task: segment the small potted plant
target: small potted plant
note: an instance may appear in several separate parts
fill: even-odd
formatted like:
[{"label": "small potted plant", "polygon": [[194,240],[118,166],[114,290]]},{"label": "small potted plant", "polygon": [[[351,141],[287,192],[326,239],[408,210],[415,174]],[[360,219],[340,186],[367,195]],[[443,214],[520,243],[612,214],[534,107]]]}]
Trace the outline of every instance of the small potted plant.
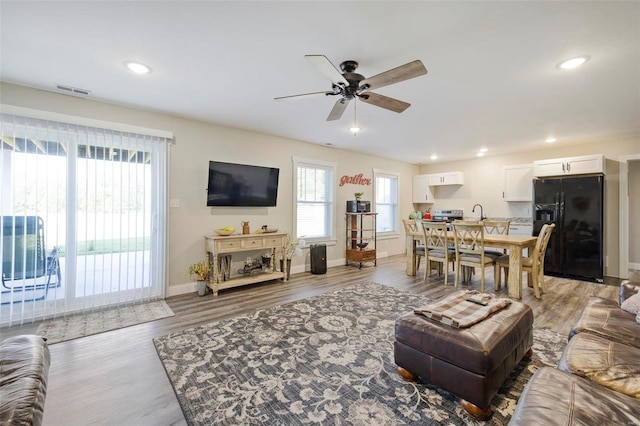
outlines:
[{"label": "small potted plant", "polygon": [[362,192],[356,192],[354,193],[355,199],[356,201],[360,201],[361,198],[364,193]]},{"label": "small potted plant", "polygon": [[209,278],[210,268],[208,262],[201,261],[196,263],[189,265],[189,275],[192,279],[196,280],[198,289],[198,295],[203,296],[206,294],[206,282]]}]

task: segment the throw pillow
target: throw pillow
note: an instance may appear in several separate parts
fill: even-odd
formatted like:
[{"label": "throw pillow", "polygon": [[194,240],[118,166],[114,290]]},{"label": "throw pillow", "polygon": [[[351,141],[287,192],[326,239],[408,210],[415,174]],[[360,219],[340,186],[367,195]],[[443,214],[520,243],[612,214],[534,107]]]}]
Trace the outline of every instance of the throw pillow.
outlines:
[{"label": "throw pillow", "polygon": [[640,311],[640,293],[638,293],[633,295],[627,299],[621,304],[621,308],[626,311],[637,315]]}]

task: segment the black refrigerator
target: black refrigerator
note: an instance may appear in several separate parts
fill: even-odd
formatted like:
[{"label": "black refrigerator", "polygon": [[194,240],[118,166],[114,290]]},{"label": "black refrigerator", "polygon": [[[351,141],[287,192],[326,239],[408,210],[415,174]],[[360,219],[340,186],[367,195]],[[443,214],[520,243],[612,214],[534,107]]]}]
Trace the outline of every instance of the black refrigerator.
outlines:
[{"label": "black refrigerator", "polygon": [[556,227],[550,238],[545,257],[544,274],[560,276],[598,282],[603,282],[604,249],[603,242],[603,225],[604,175],[590,175],[579,177],[558,177],[534,179],[533,235],[537,237],[544,224],[554,223]]}]

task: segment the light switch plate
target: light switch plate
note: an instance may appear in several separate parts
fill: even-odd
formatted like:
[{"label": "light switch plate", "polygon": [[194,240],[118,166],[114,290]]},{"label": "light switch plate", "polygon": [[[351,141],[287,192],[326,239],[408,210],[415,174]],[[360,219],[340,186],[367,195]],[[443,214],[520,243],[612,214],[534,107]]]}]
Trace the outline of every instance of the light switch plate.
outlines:
[{"label": "light switch plate", "polygon": [[180,206],[180,200],[178,199],[171,199],[170,202],[170,208],[179,208]]}]

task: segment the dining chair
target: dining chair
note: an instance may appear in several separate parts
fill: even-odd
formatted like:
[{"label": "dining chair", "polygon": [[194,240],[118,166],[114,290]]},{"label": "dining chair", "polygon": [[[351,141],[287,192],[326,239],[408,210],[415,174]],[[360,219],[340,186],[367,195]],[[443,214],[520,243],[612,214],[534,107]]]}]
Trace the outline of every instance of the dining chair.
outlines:
[{"label": "dining chair", "polygon": [[458,288],[459,278],[462,266],[467,266],[472,268],[477,267],[481,269],[481,292],[485,291],[485,268],[488,266],[494,266],[494,278],[497,279],[497,269],[495,266],[495,259],[491,256],[485,256],[484,235],[484,227],[482,223],[465,223],[454,221],[453,223],[455,251],[456,257],[456,272],[455,287]]},{"label": "dining chair", "polygon": [[[538,236],[535,246],[531,255],[522,259],[522,271],[527,272],[534,291],[535,297],[539,299],[543,293],[547,291],[544,279],[544,261],[547,247],[551,234],[555,228],[555,224],[544,224]],[[496,288],[500,288],[501,282],[501,272],[503,268],[505,272],[505,282],[508,278],[509,264],[509,255],[504,255],[496,259],[496,265],[499,271],[496,283]]]},{"label": "dining chair", "polygon": [[[441,263],[438,272],[443,270],[444,274],[444,285],[448,285],[448,266],[449,262],[453,262],[455,258],[455,249],[451,247],[450,240],[447,233],[447,222],[441,222],[423,221],[422,224],[423,235],[426,249],[425,254],[425,259],[428,266],[432,262],[437,262]],[[430,275],[432,268],[425,268],[423,279],[425,283],[427,280],[427,276]]]},{"label": "dining chair", "polygon": [[[507,235],[509,234],[510,220],[500,221],[493,221],[485,220],[481,222],[483,223],[485,230],[485,234]],[[493,255],[497,257],[507,254],[506,248],[501,251],[489,249],[485,251],[485,254]]]},{"label": "dining chair", "polygon": [[[404,228],[406,236],[413,236],[414,239],[418,238],[422,241],[423,236],[422,232],[418,229],[418,225],[416,220],[410,219],[403,219]],[[421,241],[417,241],[415,250],[416,262],[416,270],[419,269],[420,263],[421,258],[425,256],[425,244]]]}]

